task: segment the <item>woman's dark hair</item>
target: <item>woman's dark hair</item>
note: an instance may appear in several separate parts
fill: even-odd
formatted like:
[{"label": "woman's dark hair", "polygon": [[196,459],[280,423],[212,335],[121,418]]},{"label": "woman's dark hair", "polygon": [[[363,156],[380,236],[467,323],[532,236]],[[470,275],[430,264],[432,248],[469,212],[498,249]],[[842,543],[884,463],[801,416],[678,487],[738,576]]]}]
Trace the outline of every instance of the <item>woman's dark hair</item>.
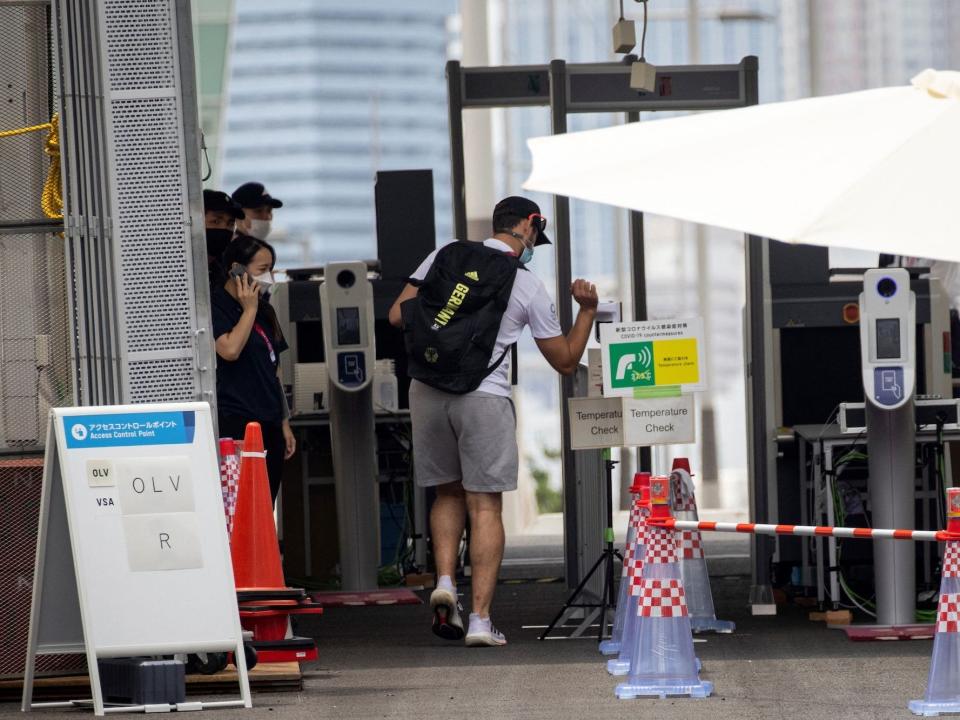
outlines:
[{"label": "woman's dark hair", "polygon": [[250,235],[238,233],[236,237],[229,243],[221,256],[221,261],[226,273],[234,262],[245,266],[250,264],[257,253],[262,249],[267,249],[271,255],[271,270],[276,262],[276,253],[273,247],[268,243]]},{"label": "woman's dark hair", "polygon": [[[272,270],[276,262],[276,253],[273,247],[268,243],[252,236],[240,233],[231,242],[224,251],[220,258],[220,269],[221,273],[220,284],[225,285],[230,279],[229,273],[230,269],[235,263],[245,267],[250,264],[257,253],[262,249],[269,250],[271,257],[270,269]],[[261,298],[258,304],[258,316],[262,316],[268,321],[272,328],[275,341],[282,338],[282,333],[277,315],[273,307],[266,301]]]}]

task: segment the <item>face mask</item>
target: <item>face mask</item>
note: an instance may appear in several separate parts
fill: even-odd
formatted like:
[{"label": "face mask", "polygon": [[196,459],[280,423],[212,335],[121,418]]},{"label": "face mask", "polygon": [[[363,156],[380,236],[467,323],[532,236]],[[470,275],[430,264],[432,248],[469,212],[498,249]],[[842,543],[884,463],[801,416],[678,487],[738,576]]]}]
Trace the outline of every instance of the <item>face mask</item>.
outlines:
[{"label": "face mask", "polygon": [[247,233],[248,234],[260,240],[265,240],[271,231],[272,221],[252,218]]},{"label": "face mask", "polygon": [[269,292],[270,287],[276,282],[271,271],[267,271],[259,275],[251,276],[254,281],[263,286],[265,292]]},{"label": "face mask", "polygon": [[215,228],[207,228],[205,232],[206,234],[206,243],[208,255],[217,258],[219,258],[233,239],[234,231],[229,229]]},{"label": "face mask", "polygon": [[519,262],[524,265],[525,265],[532,261],[534,255],[534,251],[532,247],[526,246],[523,251],[519,258]]}]

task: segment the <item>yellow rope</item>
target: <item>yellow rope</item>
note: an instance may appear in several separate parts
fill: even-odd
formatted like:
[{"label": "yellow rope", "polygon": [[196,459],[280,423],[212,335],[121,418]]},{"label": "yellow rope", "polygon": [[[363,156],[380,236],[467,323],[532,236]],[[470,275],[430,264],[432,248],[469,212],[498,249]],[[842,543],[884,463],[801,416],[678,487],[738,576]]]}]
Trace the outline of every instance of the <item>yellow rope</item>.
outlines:
[{"label": "yellow rope", "polygon": [[0,132],[0,138],[10,137],[47,130],[48,134],[45,143],[44,151],[50,158],[50,165],[41,196],[41,208],[47,217],[53,219],[63,219],[62,210],[63,206],[60,164],[59,123],[58,114],[54,114],[50,122],[33,126]]},{"label": "yellow rope", "polygon": [[52,126],[52,122],[42,124],[18,129],[4,131],[0,131],[0,138],[14,136],[45,130],[49,130]]},{"label": "yellow rope", "polygon": [[49,131],[46,139],[44,151],[50,158],[50,165],[41,198],[41,206],[46,216],[53,219],[63,219],[63,211],[59,134],[59,119],[58,114],[54,114],[51,120]]}]

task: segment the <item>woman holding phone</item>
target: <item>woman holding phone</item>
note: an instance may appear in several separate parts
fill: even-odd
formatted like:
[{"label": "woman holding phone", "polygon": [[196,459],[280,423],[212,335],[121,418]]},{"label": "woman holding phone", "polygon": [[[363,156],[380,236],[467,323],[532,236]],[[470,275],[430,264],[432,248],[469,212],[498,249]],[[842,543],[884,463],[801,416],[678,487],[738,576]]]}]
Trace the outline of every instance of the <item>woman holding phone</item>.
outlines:
[{"label": "woman holding phone", "polygon": [[275,502],[280,486],[283,461],[291,457],[295,450],[295,439],[289,424],[287,405],[279,373],[279,354],[288,348],[274,310],[262,295],[273,283],[273,269],[276,258],[273,248],[266,242],[241,233],[232,241],[220,259],[225,276],[211,291],[212,318],[217,356],[217,392],[219,435],[243,439],[247,423],[255,421],[261,425],[265,449],[271,496]]}]

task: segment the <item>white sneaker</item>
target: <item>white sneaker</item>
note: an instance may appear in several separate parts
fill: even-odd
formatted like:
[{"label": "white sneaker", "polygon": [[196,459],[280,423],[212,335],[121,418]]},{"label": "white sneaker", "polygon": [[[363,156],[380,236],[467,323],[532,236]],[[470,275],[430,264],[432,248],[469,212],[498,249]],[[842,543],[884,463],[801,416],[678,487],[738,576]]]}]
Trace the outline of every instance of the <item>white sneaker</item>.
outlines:
[{"label": "white sneaker", "polygon": [[466,635],[465,642],[466,646],[471,647],[496,646],[506,645],[507,641],[504,635],[494,627],[490,618],[485,619],[481,619],[479,615],[475,613],[471,613],[469,620],[469,629]]},{"label": "white sneaker", "polygon": [[455,589],[444,587],[437,587],[430,595],[430,605],[434,616],[432,629],[435,635],[448,640],[458,640],[464,637],[463,623],[460,615],[462,608],[458,601]]}]

